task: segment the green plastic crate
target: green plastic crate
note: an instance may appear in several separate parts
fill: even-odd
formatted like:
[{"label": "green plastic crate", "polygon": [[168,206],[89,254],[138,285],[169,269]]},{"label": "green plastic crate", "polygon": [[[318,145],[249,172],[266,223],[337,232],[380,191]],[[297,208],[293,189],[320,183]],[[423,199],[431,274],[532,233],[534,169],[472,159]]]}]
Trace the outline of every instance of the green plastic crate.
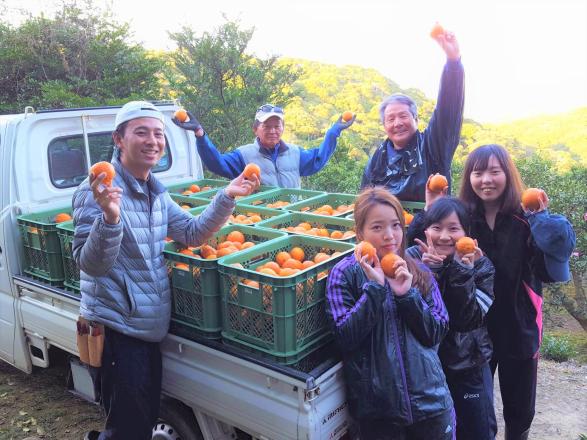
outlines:
[{"label": "green plastic crate", "polygon": [[[317,196],[323,195],[326,193],[320,191],[316,191],[297,189],[280,188],[272,191],[265,192],[260,194],[250,195],[239,200],[238,204],[243,204],[268,208],[273,209],[283,209],[288,210],[291,204],[311,199]],[[275,207],[267,206],[277,202],[286,202],[288,205],[281,207]]]},{"label": "green plastic crate", "polygon": [[[175,195],[180,195],[191,197],[204,197],[210,194],[215,194],[218,190],[218,189],[226,187],[230,183],[228,180],[218,179],[200,179],[185,183],[169,186],[167,188],[170,194]],[[202,190],[198,192],[191,194],[183,194],[184,192],[189,190],[191,185],[195,185],[194,184],[199,186],[201,188],[208,186],[211,188],[203,191]]]},{"label": "green plastic crate", "polygon": [[74,226],[73,221],[69,221],[57,225],[57,232],[60,240],[64,273],[64,279],[63,284],[66,289],[80,296],[80,271],[78,266],[73,257],[73,253],[72,249],[74,234]]},{"label": "green plastic crate", "polygon": [[[184,246],[174,242],[165,246],[164,254],[170,274],[172,293],[172,331],[182,336],[192,339],[198,335],[213,339],[218,339],[222,330],[221,315],[220,285],[218,267],[219,258],[209,259],[202,259],[180,253]],[[246,241],[251,241],[257,245],[287,235],[283,232],[238,225],[229,225],[222,228],[210,239],[206,243],[215,247],[220,243],[224,241],[230,232],[237,230],[243,233]],[[199,248],[194,248],[193,253],[199,256],[200,252]]]},{"label": "green plastic crate", "polygon": [[[334,210],[332,217],[344,217],[354,210],[353,209],[357,196],[352,194],[334,193],[328,193],[308,200],[293,204],[286,208],[291,211],[313,213],[320,207],[324,205],[330,205]],[[342,205],[346,206],[349,208],[342,211],[337,211],[337,207]],[[351,203],[353,207],[350,207]]]},{"label": "green plastic crate", "polygon": [[[328,271],[355,248],[352,244],[317,238],[290,235],[223,258],[218,262],[221,274],[223,325],[222,337],[224,341],[236,344],[270,357],[279,362],[289,364],[295,363],[327,342],[331,337],[326,317],[326,306],[325,291]],[[288,251],[294,246],[302,247],[307,257],[312,259],[319,252],[341,252],[341,254],[287,277],[272,276],[259,273],[254,270],[269,261],[274,261],[276,254],[281,251]],[[258,287],[244,284],[258,282]],[[238,263],[244,268],[233,266]]]},{"label": "green plastic crate", "polygon": [[55,216],[60,213],[66,213],[71,215],[72,211],[71,207],[65,207],[63,208],[23,215],[17,218],[18,225],[21,236],[24,253],[24,272],[29,275],[39,280],[55,286],[62,286],[64,279],[64,275],[60,242],[57,230],[57,224],[54,220]]},{"label": "green plastic crate", "polygon": [[[203,198],[209,199],[210,200],[214,198],[220,188],[208,191],[201,195],[198,194],[198,197]],[[260,185],[260,186],[257,190],[252,193],[255,194],[259,194],[263,192],[271,191],[276,189],[278,188],[274,186],[264,185]],[[241,200],[246,197],[251,197],[249,196],[237,196],[236,199],[238,203]]]},{"label": "green plastic crate", "polygon": [[[259,222],[256,226],[279,230],[290,227],[297,227],[301,222],[308,223],[313,228],[323,228],[328,231],[329,237],[322,237],[334,240],[354,243],[356,239],[355,235],[344,239],[341,238],[337,239],[331,237],[332,231],[339,231],[343,232],[350,231],[354,231],[355,224],[353,220],[339,217],[317,215],[298,212],[289,212],[276,217]],[[292,230],[287,232],[291,234],[302,235],[315,235]]]},{"label": "green plastic crate", "polygon": [[190,207],[190,209],[202,206],[206,206],[210,204],[211,200],[199,197],[192,197],[179,195],[170,193],[171,198],[178,204],[182,206],[186,205]]}]

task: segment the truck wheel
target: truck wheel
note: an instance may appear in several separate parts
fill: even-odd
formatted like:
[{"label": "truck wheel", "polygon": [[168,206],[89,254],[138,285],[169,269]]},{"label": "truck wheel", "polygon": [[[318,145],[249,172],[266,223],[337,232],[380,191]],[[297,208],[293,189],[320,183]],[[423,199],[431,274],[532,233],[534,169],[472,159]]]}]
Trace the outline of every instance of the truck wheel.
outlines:
[{"label": "truck wheel", "polygon": [[163,398],[161,403],[158,422],[153,429],[152,440],[204,440],[193,412],[184,404],[168,398]]}]

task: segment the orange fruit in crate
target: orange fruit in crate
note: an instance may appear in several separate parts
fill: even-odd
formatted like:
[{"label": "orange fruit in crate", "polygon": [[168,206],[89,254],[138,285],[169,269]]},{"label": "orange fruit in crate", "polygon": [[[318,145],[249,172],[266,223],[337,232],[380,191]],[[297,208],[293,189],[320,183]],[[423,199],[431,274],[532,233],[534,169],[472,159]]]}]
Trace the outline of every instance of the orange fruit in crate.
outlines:
[{"label": "orange fruit in crate", "polygon": [[216,254],[216,249],[209,245],[205,244],[200,247],[200,253],[204,258],[208,258],[209,255]]},{"label": "orange fruit in crate", "polygon": [[182,250],[178,252],[181,254],[190,256],[194,256],[194,252],[189,249],[182,249]]},{"label": "orange fruit in crate", "polygon": [[299,271],[300,270],[298,270],[291,268],[281,268],[279,274],[280,276],[284,277],[293,275]]},{"label": "orange fruit in crate", "polygon": [[113,165],[110,162],[102,161],[93,165],[90,169],[90,174],[93,174],[94,178],[97,178],[100,174],[104,173],[106,174],[102,182],[106,186],[111,186],[116,173]]},{"label": "orange fruit in crate", "polygon": [[244,177],[249,180],[251,180],[252,179],[255,174],[259,180],[261,172],[260,167],[256,164],[252,163],[248,163],[245,167],[243,171]]},{"label": "orange fruit in crate", "polygon": [[245,285],[258,289],[259,287],[259,283],[256,281],[246,279],[241,282]]},{"label": "orange fruit in crate", "polygon": [[301,261],[298,260],[293,258],[287,259],[284,263],[282,267],[284,268],[297,269],[303,269],[303,265],[302,265]]},{"label": "orange fruit in crate", "polygon": [[309,230],[313,228],[312,227],[309,223],[306,222],[302,222],[298,224],[298,227],[301,227],[305,229],[305,230]]},{"label": "orange fruit in crate", "polygon": [[54,220],[55,223],[60,223],[71,220],[72,218],[69,214],[65,213],[57,213],[59,214],[55,215]]},{"label": "orange fruit in crate", "polygon": [[200,191],[200,187],[196,184],[192,184],[189,188],[189,190],[193,193],[201,192]]},{"label": "orange fruit in crate", "polygon": [[396,270],[395,265],[397,261],[402,259],[394,253],[387,253],[381,260],[381,266],[383,271],[385,275],[391,278],[395,278],[395,272]]},{"label": "orange fruit in crate", "polygon": [[335,230],[330,234],[330,238],[335,239],[339,239],[343,238],[343,232],[336,230]]},{"label": "orange fruit in crate", "polygon": [[314,263],[316,263],[317,264],[327,260],[331,257],[327,254],[322,252],[318,252],[314,257]]},{"label": "orange fruit in crate", "polygon": [[175,111],[174,116],[179,122],[186,122],[188,119],[188,115],[186,110],[182,108]]},{"label": "orange fruit in crate", "polygon": [[457,252],[462,255],[469,254],[474,252],[476,247],[475,241],[472,238],[468,237],[462,237],[456,242],[455,247]]},{"label": "orange fruit in crate", "polygon": [[306,260],[302,262],[303,269],[306,269],[315,265],[316,264],[312,261],[310,260]]},{"label": "orange fruit in crate", "polygon": [[347,211],[349,209],[348,206],[343,204],[344,205],[339,205],[336,209],[337,212],[341,213]]},{"label": "orange fruit in crate", "polygon": [[175,263],[174,267],[177,269],[188,271],[189,271],[189,265],[185,263]]},{"label": "orange fruit in crate", "polygon": [[182,195],[191,196],[189,195],[193,194],[193,192],[189,190],[185,190],[187,191],[183,191],[182,194]]},{"label": "orange fruit in crate", "polygon": [[226,247],[218,250],[216,254],[218,258],[231,254],[238,251],[238,249],[232,246],[228,247]]},{"label": "orange fruit in crate", "polygon": [[295,247],[291,249],[290,254],[292,258],[301,262],[304,260],[305,254],[304,250],[302,248],[298,247]]},{"label": "orange fruit in crate", "polygon": [[521,202],[522,200],[522,204],[526,210],[534,211],[540,208],[540,200],[542,200],[545,204],[547,199],[546,200],[545,194],[542,189],[536,188],[528,188],[523,192]]},{"label": "orange fruit in crate", "polygon": [[182,207],[181,208],[185,210],[187,210],[191,209],[191,206],[187,205],[188,204],[184,204],[180,206]]},{"label": "orange fruit in crate", "polygon": [[212,187],[210,186],[205,186],[201,188],[201,191],[207,191],[212,189]]},{"label": "orange fruit in crate", "polygon": [[266,267],[264,267],[258,272],[265,274],[274,276],[278,276],[278,273],[274,270],[270,268]]},{"label": "orange fruit in crate", "polygon": [[217,250],[218,250],[229,247],[234,246],[233,242],[231,241],[223,241],[217,245]]},{"label": "orange fruit in crate", "polygon": [[342,237],[342,239],[346,239],[355,236],[355,232],[351,230],[347,230],[349,231],[345,231]]},{"label": "orange fruit in crate", "polygon": [[433,192],[438,193],[442,191],[446,188],[448,187],[448,181],[446,177],[442,175],[438,174],[435,174],[430,180],[428,186],[429,190]]},{"label": "orange fruit in crate", "polygon": [[218,258],[217,254],[215,253],[211,254],[210,254],[204,258],[209,260],[211,259],[215,259]]},{"label": "orange fruit in crate", "polygon": [[253,242],[247,241],[248,242],[244,242],[241,247],[241,250],[247,249],[254,246],[255,244]]},{"label": "orange fruit in crate", "polygon": [[317,232],[317,235],[323,237],[329,237],[330,235],[327,229],[323,228],[319,228]]},{"label": "orange fruit in crate", "polygon": [[370,242],[366,241],[363,241],[356,245],[355,252],[355,258],[359,261],[363,256],[367,256],[373,262],[376,254],[376,250],[374,246]]},{"label": "orange fruit in crate", "polygon": [[242,244],[245,240],[245,237],[243,233],[237,230],[233,231],[232,231],[227,235],[226,240],[233,242],[238,242]]},{"label": "orange fruit in crate", "polygon": [[263,267],[268,268],[272,270],[277,273],[279,273],[280,269],[280,265],[273,261],[269,261],[263,265]]},{"label": "orange fruit in crate", "polygon": [[288,252],[284,251],[282,251],[276,254],[275,260],[282,268],[283,266],[283,265],[287,260],[291,258],[291,256]]}]

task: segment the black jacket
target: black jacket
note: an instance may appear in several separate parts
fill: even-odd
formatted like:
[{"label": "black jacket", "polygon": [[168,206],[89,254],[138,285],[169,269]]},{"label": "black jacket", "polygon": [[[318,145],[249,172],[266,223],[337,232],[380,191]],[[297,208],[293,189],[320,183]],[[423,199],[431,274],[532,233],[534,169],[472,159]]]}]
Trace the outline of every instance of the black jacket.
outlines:
[{"label": "black jacket", "polygon": [[327,315],[331,321],[336,341],[342,353],[350,413],[356,418],[363,420],[386,418],[399,425],[407,425],[432,417],[452,408],[452,401],[437,353],[438,345],[448,330],[448,316],[435,281],[430,292],[423,298],[421,292],[414,288],[401,297],[395,296],[388,285],[384,287],[367,279],[352,254],[340,262],[333,268],[328,278],[327,295]]},{"label": "black jacket", "polygon": [[361,184],[361,189],[370,186],[385,186],[393,194],[403,201],[418,201],[423,202],[425,198],[425,185],[430,174],[439,173],[447,177],[450,185],[451,179],[450,175],[452,158],[460,140],[460,133],[463,119],[464,97],[464,70],[460,60],[456,61],[447,61],[443,71],[437,104],[426,129],[422,132],[417,131],[406,147],[400,150],[395,150],[392,143],[389,139],[383,142],[374,153],[365,168]]},{"label": "black jacket", "polygon": [[[457,371],[480,366],[489,361],[492,354],[492,346],[486,326],[486,315],[494,300],[493,290],[495,269],[490,260],[484,256],[475,262],[472,268],[466,267],[451,258],[438,268],[431,268],[438,282],[440,291],[449,314],[450,326],[448,334],[441,343],[439,349],[439,356],[445,369]],[[421,253],[419,247],[415,246],[408,249],[407,253],[416,259],[421,259]]]}]

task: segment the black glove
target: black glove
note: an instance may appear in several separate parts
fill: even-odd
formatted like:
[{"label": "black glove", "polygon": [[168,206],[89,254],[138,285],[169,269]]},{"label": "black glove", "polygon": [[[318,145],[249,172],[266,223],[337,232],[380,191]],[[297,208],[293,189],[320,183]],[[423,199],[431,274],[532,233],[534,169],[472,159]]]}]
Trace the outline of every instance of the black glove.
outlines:
[{"label": "black glove", "polygon": [[334,123],[333,127],[335,127],[340,131],[341,131],[350,127],[354,122],[356,118],[356,114],[354,114],[352,118],[349,121],[345,122],[342,120],[342,116],[340,116],[338,120]]},{"label": "black glove", "polygon": [[195,117],[190,111],[186,111],[189,119],[185,122],[181,122],[174,116],[171,120],[178,126],[186,130],[190,130],[195,132],[200,129],[202,129],[202,127],[198,120]]}]

